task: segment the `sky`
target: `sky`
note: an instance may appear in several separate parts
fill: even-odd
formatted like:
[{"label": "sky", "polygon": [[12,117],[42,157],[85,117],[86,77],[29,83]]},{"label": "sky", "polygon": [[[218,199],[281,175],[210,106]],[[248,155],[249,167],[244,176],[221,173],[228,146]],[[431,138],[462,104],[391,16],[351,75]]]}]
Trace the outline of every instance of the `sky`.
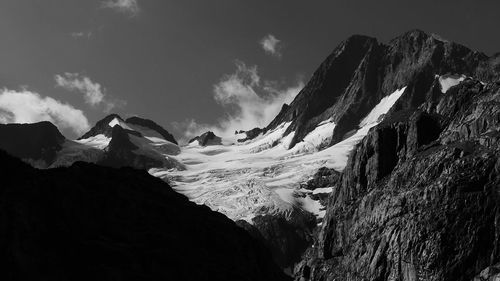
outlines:
[{"label": "sky", "polygon": [[122,117],[139,116],[154,120],[180,139],[186,139],[206,130],[212,130],[220,134],[232,134],[237,129],[247,130],[257,126],[266,126],[285,102],[290,102],[319,65],[341,41],[354,34],[370,35],[385,42],[409,30],[418,28],[490,55],[500,51],[500,38],[498,34],[500,1],[425,0],[421,1],[389,0],[309,1],[287,0],[84,0],[1,0],[0,8],[0,123],[51,121],[69,138],[76,138],[109,113],[119,113]]}]

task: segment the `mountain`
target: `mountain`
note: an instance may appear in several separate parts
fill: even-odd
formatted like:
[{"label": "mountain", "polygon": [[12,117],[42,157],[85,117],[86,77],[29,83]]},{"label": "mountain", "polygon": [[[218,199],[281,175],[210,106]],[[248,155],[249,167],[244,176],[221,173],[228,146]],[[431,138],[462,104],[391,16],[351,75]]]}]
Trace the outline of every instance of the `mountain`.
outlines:
[{"label": "mountain", "polygon": [[[436,85],[436,75],[457,74],[475,78],[486,82],[498,77],[498,60],[495,56],[489,57],[481,53],[473,51],[463,46],[415,29],[394,39],[387,44],[381,43],[371,37],[355,35],[342,42],[318,68],[310,80],[289,106],[283,107],[280,113],[265,129],[267,131],[275,129],[284,123],[291,122],[283,135],[291,135],[290,148],[299,144],[310,149],[321,149],[335,144],[350,136],[353,132],[359,129],[359,124],[382,99],[401,89],[405,89],[392,110],[401,110],[415,108],[422,104],[428,96],[437,97],[441,90]],[[305,138],[327,120],[336,125],[321,143],[311,146]]]},{"label": "mountain", "polygon": [[36,166],[49,166],[54,162],[58,151],[60,151],[66,139],[52,123],[48,122],[38,122],[40,123],[28,124],[0,124],[0,149],[9,151],[13,155],[26,161],[31,163]]},{"label": "mountain", "polygon": [[42,122],[34,124],[14,124],[0,125],[0,149],[4,149],[10,153],[40,168],[49,168],[63,166],[69,166],[78,161],[90,162],[113,167],[123,167],[127,166],[141,169],[158,168],[172,168],[183,169],[183,165],[169,156],[180,154],[180,149],[174,137],[167,131],[151,120],[136,117],[132,117],[126,120],[115,114],[111,114],[96,123],[94,127],[77,140],[70,140],[65,138],[54,125],[49,122]]},{"label": "mountain", "polygon": [[500,82],[486,84],[476,80],[468,79],[438,96],[428,96],[419,108],[397,111],[388,115],[381,124],[372,129],[350,154],[346,167],[342,173],[334,173],[319,184],[332,187],[323,223],[314,246],[310,248],[297,271],[297,280],[471,280],[484,269],[490,267],[489,271],[483,271],[482,276],[494,275],[494,265],[500,262],[500,121]]},{"label": "mountain", "polygon": [[190,144],[203,146],[214,145],[221,145],[222,143],[222,139],[214,134],[213,132],[209,131],[208,131],[199,136],[192,138],[188,143]]},{"label": "mountain", "polygon": [[414,30],[383,44],[371,37],[355,35],[342,42],[319,67],[304,88],[289,105],[284,105],[274,120],[264,128],[236,132],[233,138],[222,139],[209,132],[196,138],[188,145],[176,145],[168,133],[147,121],[124,119],[117,115],[109,115],[78,140],[64,142],[50,167],[67,166],[79,160],[115,167],[131,166],[145,170],[168,183],[175,190],[194,202],[226,215],[269,248],[276,263],[300,280],[468,280],[479,274],[492,277],[498,261],[498,201],[498,107],[499,55],[488,56],[437,36]]},{"label": "mountain", "polygon": [[79,162],[69,167],[44,170],[37,170],[0,150],[0,168],[2,172],[2,183],[0,189],[0,258],[2,265],[1,280],[270,280],[288,280],[271,259],[266,248],[225,216],[190,202],[183,196],[175,192],[165,183],[142,171],[129,168],[115,169]]}]

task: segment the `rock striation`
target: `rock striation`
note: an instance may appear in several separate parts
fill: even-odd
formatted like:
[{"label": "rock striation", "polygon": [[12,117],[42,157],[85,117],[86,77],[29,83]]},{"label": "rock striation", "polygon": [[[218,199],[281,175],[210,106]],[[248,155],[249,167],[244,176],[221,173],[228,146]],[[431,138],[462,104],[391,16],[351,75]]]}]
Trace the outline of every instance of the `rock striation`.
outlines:
[{"label": "rock striation", "polygon": [[326,215],[316,242],[306,253],[302,262],[296,269],[296,280],[402,280],[406,281],[427,280],[470,280],[481,274],[476,280],[489,280],[490,271],[481,273],[485,268],[492,267],[500,261],[500,83],[485,83],[470,79],[438,96],[426,95],[426,100],[415,110],[393,111],[383,122],[373,129],[351,153],[347,166],[339,177],[332,177],[333,191],[330,195]]}]

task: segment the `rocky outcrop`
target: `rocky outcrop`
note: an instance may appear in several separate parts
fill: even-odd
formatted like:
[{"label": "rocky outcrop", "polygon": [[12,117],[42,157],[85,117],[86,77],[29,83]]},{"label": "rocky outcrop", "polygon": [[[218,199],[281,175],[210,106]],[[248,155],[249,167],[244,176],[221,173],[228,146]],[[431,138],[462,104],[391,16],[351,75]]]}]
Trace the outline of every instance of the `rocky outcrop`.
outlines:
[{"label": "rocky outcrop", "polygon": [[204,280],[287,280],[280,270],[273,262],[266,248],[226,217],[205,207],[190,202],[183,196],[175,192],[164,182],[142,171],[129,168],[115,169],[79,162],[68,168],[38,170],[0,151],[0,168],[2,175],[0,190],[0,261],[2,265],[0,279],[5,280]]},{"label": "rocky outcrop", "polygon": [[222,139],[214,134],[213,132],[209,131],[201,135],[191,139],[190,141],[189,139],[189,143],[193,143],[193,142],[197,141],[200,146],[220,145],[222,144]]},{"label": "rocky outcrop", "polygon": [[417,110],[394,111],[378,126],[372,129],[364,140],[352,151],[345,169],[339,179],[335,178],[331,183],[334,187],[320,233],[314,246],[308,250],[296,273],[297,280],[470,280],[484,269],[500,262],[500,146],[498,141],[500,126],[500,86],[492,82],[485,86],[477,81],[469,80],[438,96],[428,96]]},{"label": "rocky outcrop", "polygon": [[242,139],[239,139],[236,141],[241,142],[245,142],[249,140],[251,140],[255,138],[264,132],[264,130],[260,128],[257,127],[248,131],[240,131],[240,133],[245,133],[246,135],[246,137]]},{"label": "rocky outcrop", "polygon": [[8,151],[11,154],[26,161],[31,163],[36,166],[42,168],[50,166],[55,160],[57,152],[62,148],[65,138],[59,131],[56,126],[49,122],[38,122],[40,123],[28,124],[0,124],[0,149]]},{"label": "rocky outcrop", "polygon": [[178,144],[173,135],[169,133],[169,132],[159,125],[153,121],[152,120],[141,118],[136,116],[134,117],[127,118],[125,122],[129,124],[136,125],[150,129],[156,132],[161,135],[164,139],[171,142],[175,144]]},{"label": "rocky outcrop", "polygon": [[266,127],[265,131],[274,129],[284,122],[291,122],[284,135],[295,132],[290,147],[303,140],[306,135],[317,127],[319,123],[330,119],[336,124],[330,146],[344,139],[349,132],[357,129],[360,122],[379,102],[382,98],[403,87],[408,87],[393,110],[415,109],[436,93],[435,76],[450,73],[456,73],[478,78],[486,82],[499,77],[498,64],[498,59],[471,50],[461,45],[446,41],[418,30],[414,30],[406,33],[392,40],[387,44],[380,43],[376,39],[365,36],[355,35],[341,43],[316,71],[310,80],[289,106],[284,107],[274,120]]}]

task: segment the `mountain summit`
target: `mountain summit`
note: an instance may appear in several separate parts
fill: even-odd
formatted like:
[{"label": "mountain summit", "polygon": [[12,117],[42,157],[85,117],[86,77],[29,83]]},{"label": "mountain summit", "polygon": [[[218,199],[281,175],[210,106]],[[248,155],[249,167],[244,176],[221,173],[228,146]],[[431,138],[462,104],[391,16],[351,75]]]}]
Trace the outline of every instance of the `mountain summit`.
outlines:
[{"label": "mountain summit", "polygon": [[317,69],[310,80],[289,106],[283,108],[276,118],[264,129],[268,131],[275,130],[280,124],[291,122],[283,135],[293,134],[289,145],[290,149],[301,142],[325,120],[329,120],[336,125],[331,131],[330,137],[325,139],[320,146],[325,147],[337,144],[358,128],[361,121],[382,99],[402,88],[406,87],[404,92],[395,104],[393,110],[417,108],[429,97],[435,97],[441,90],[436,82],[439,76],[447,74],[459,74],[486,82],[498,77],[499,71],[498,66],[493,63],[494,59],[459,44],[443,40],[419,30],[412,30],[392,40],[388,44],[380,43],[374,38],[358,35],[352,36],[340,44]]}]

